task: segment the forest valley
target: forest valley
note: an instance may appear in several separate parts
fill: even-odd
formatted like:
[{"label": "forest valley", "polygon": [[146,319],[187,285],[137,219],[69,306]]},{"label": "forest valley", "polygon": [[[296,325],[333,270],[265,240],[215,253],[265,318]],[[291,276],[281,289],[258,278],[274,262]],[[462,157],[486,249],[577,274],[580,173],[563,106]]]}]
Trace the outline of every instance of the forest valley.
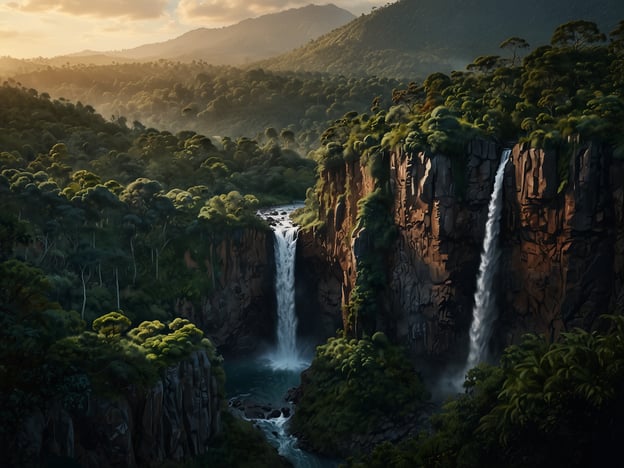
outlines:
[{"label": "forest valley", "polygon": [[[97,401],[138,401],[167,379],[171,369],[194,362],[188,369],[210,369],[205,389],[212,430],[194,447],[133,454],[139,465],[175,460],[181,466],[265,466],[287,464],[253,429],[228,415],[221,342],[182,313],[182,302],[197,311],[224,286],[220,282],[229,267],[221,249],[249,235],[267,236],[271,226],[255,214],[259,208],[304,199],[306,204],[294,217],[304,233],[320,237],[330,228],[326,222],[334,207],[328,202],[338,189],[328,174],[356,161],[372,180],[369,194],[357,201],[356,232],[366,230],[369,247],[358,259],[354,285],[342,309],[334,311],[342,328],[318,347],[312,365],[304,372],[290,428],[310,450],[340,459],[350,467],[403,466],[551,466],[606,466],[619,455],[617,436],[624,432],[624,324],[621,293],[606,310],[588,311],[587,327],[561,330],[552,337],[529,333],[502,351],[496,364],[481,364],[467,372],[462,394],[433,410],[431,383],[419,372],[409,351],[384,328],[381,306],[388,282],[387,253],[397,238],[389,159],[391,153],[444,155],[452,160],[454,196],[465,198],[466,147],[476,139],[546,150],[557,154],[557,187],[553,196],[563,200],[572,183],[571,160],[580,144],[595,144],[605,148],[614,167],[624,159],[624,20],[607,36],[592,22],[574,21],[557,27],[549,44],[532,48],[518,36],[501,43],[501,56],[480,56],[464,71],[433,74],[419,81],[272,72],[169,62],[55,68],[34,73],[39,89],[23,86],[16,76],[0,86],[0,197],[0,464],[10,466],[48,466],[71,459],[61,446],[40,444],[34,451],[23,437],[34,414],[63,414],[86,419]],[[367,437],[390,425],[409,428],[391,443]],[[75,435],[85,446],[77,462],[89,467],[89,437]],[[621,260],[621,218],[612,220],[619,237],[612,256]],[[249,130],[251,136],[227,137],[229,127],[235,135]],[[269,114],[273,125],[258,129]],[[213,135],[202,135],[202,128],[216,129]],[[226,351],[237,352],[234,338]]]}]

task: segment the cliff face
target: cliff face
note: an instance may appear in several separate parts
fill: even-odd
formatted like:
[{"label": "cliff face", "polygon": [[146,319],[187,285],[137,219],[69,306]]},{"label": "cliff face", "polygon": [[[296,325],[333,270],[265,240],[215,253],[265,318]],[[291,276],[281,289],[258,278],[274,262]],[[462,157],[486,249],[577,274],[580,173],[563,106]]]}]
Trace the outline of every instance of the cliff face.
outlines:
[{"label": "cliff face", "polygon": [[144,392],[131,387],[115,398],[89,397],[87,408],[82,411],[67,412],[58,405],[30,416],[17,436],[17,454],[33,466],[46,465],[51,459],[62,460],[68,464],[71,458],[84,467],[122,467],[155,466],[166,460],[180,460],[205,453],[211,438],[220,431],[220,410],[222,402],[218,392],[218,384],[209,359],[205,351],[198,351],[185,360],[167,369],[161,379],[150,389]]},{"label": "cliff face", "polygon": [[[523,333],[532,331],[554,335],[573,326],[592,326],[597,314],[607,312],[610,306],[621,304],[623,249],[622,219],[624,215],[622,164],[611,161],[607,149],[590,145],[576,149],[571,163],[569,184],[560,188],[557,153],[516,145],[505,171],[503,224],[501,228],[502,263],[498,280],[492,286],[498,293],[500,315],[495,334],[501,346],[514,341]],[[389,158],[391,191],[394,197],[393,214],[398,236],[387,257],[388,286],[378,326],[397,340],[407,345],[415,356],[450,358],[464,356],[467,351],[467,335],[472,313],[473,297],[489,200],[502,149],[490,142],[476,140],[468,147],[466,166],[459,165],[446,155],[392,153]],[[322,173],[325,186],[330,188],[321,201],[320,213],[326,213],[324,228],[302,236],[303,257],[315,259],[319,273],[332,285],[325,287],[319,300],[322,315],[337,314],[336,304],[344,303],[355,283],[358,231],[354,230],[358,200],[372,191],[372,180],[356,161],[338,169]],[[323,259],[326,274],[321,272],[319,258]]]},{"label": "cliff face", "polygon": [[223,352],[233,351],[240,353],[253,351],[261,341],[272,341],[275,333],[276,323],[274,283],[275,268],[274,259],[273,237],[271,232],[252,229],[240,229],[211,247],[209,256],[199,265],[186,255],[187,266],[205,271],[212,289],[203,296],[199,304],[181,298],[176,305],[176,314],[188,318],[204,331],[214,344]]},{"label": "cliff face", "polygon": [[611,161],[608,149],[594,145],[577,148],[570,163],[570,177],[568,185],[560,188],[557,173],[557,154],[551,151],[543,151],[517,146],[513,150],[513,166],[508,169],[506,192],[506,231],[505,254],[503,269],[506,273],[500,282],[504,292],[501,325],[506,341],[514,340],[524,330],[537,330],[553,337],[562,331],[574,327],[590,328],[595,323],[597,315],[608,312],[611,307],[621,307],[623,249],[622,220],[624,209],[622,194],[624,185],[621,162]]}]

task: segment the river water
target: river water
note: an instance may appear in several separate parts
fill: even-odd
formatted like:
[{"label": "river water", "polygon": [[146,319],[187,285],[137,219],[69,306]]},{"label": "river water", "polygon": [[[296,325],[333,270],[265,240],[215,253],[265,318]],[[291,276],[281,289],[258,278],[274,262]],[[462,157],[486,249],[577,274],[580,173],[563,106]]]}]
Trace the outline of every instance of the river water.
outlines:
[{"label": "river water", "polygon": [[[260,357],[252,357],[225,364],[225,369],[227,377],[226,390],[230,399],[245,401],[279,410],[286,407],[292,411],[292,406],[284,400],[288,390],[299,385],[301,371],[310,365],[312,355],[306,356],[297,340],[297,317],[295,307],[295,259],[298,227],[290,221],[290,212],[303,205],[297,204],[270,208],[257,213],[270,223],[274,233],[275,261],[276,265],[275,286],[277,309],[276,343],[274,348]],[[289,418],[282,415],[275,419],[251,419],[263,432],[270,443],[297,468],[333,468],[338,466],[337,462],[325,459],[300,449],[296,438],[288,433],[287,428]]]},{"label": "river water", "polygon": [[[288,390],[299,385],[301,369],[293,369],[275,368],[269,357],[259,357],[226,363],[225,368],[227,377],[226,390],[229,398],[251,401],[278,409],[291,406],[284,399]],[[270,419],[251,419],[262,430],[269,442],[278,449],[279,454],[285,457],[297,468],[336,468],[339,463],[315,455],[299,448],[295,437],[287,433],[288,418],[281,417]]]}]

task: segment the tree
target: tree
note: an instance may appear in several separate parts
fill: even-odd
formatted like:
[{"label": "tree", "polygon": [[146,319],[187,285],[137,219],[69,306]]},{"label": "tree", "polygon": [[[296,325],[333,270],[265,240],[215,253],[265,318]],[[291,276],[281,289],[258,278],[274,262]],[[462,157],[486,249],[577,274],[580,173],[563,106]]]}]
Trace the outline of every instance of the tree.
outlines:
[{"label": "tree", "polygon": [[93,330],[97,333],[105,336],[109,339],[116,337],[120,337],[122,333],[126,331],[130,327],[131,323],[130,319],[121,313],[119,312],[113,311],[99,317],[94,320],[92,326]]},{"label": "tree", "polygon": [[[511,50],[512,53],[511,66],[514,67],[518,64],[516,62],[519,57],[519,49],[528,49],[530,46],[526,40],[516,36],[507,39],[500,44],[499,48]],[[519,59],[518,62],[519,65]]]},{"label": "tree", "polygon": [[554,46],[564,47],[569,46],[576,50],[581,49],[591,44],[606,41],[606,36],[599,30],[597,25],[593,22],[581,20],[576,20],[561,25],[556,28],[551,38],[551,44]]},{"label": "tree", "polygon": [[284,129],[280,132],[280,136],[283,141],[286,148],[287,148],[295,142],[295,135],[293,131],[288,129]]},{"label": "tree", "polygon": [[488,73],[496,68],[501,66],[502,60],[499,56],[495,55],[490,55],[486,56],[481,56],[476,58],[472,63],[467,65],[467,70],[477,70],[483,73]]}]

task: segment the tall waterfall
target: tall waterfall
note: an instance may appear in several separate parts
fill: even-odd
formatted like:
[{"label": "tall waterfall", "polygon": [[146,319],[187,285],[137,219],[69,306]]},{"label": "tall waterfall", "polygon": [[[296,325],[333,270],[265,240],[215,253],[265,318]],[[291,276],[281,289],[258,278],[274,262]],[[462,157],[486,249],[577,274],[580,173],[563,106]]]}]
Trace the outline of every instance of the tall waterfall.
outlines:
[{"label": "tall waterfall", "polygon": [[297,319],[295,307],[295,261],[298,227],[293,225],[288,216],[297,205],[282,206],[258,213],[265,219],[269,221],[272,226],[274,238],[275,271],[275,289],[277,309],[277,328],[276,332],[277,338],[276,349],[269,353],[268,358],[273,369],[300,369],[306,364],[301,357],[297,344]]},{"label": "tall waterfall", "polygon": [[275,263],[276,264],[275,287],[277,306],[277,348],[273,360],[276,367],[289,368],[298,366],[299,360],[296,340],[297,320],[295,309],[295,258],[298,227],[284,224],[274,226]]},{"label": "tall waterfall", "polygon": [[488,214],[477,282],[477,287],[474,297],[473,319],[470,331],[470,348],[466,366],[466,371],[487,358],[487,348],[491,335],[494,318],[494,296],[492,292],[492,282],[497,269],[500,252],[498,245],[498,240],[502,207],[502,189],[504,174],[504,170],[512,150],[506,148],[502,155],[500,163],[496,173],[493,189],[488,209]]}]

